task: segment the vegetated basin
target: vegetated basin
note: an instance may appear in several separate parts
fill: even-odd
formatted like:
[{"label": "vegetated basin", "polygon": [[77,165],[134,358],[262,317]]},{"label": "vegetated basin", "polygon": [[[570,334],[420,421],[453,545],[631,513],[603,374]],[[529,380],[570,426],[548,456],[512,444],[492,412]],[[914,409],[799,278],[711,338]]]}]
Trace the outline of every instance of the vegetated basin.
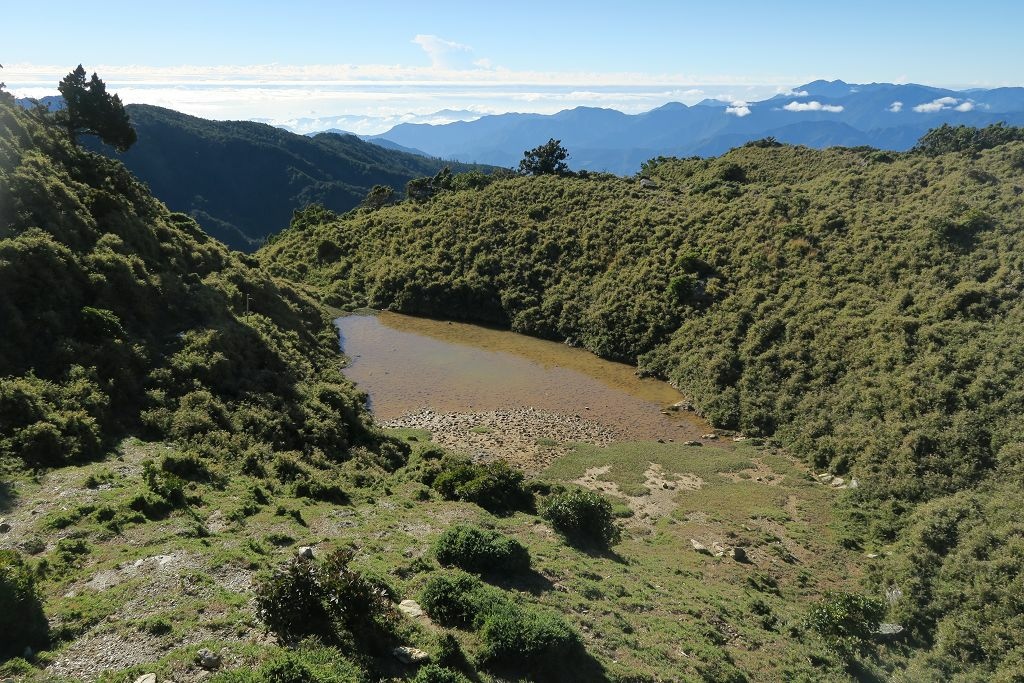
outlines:
[{"label": "vegetated basin", "polygon": [[693,439],[710,430],[705,422],[685,411],[663,414],[664,409],[686,397],[665,382],[636,376],[634,367],[600,358],[584,350],[507,331],[497,330],[470,324],[434,320],[386,312],[373,315],[346,315],[336,320],[344,353],[351,359],[344,373],[369,395],[371,409],[378,420],[386,421],[426,408],[442,413],[475,412],[529,407],[552,413],[575,415],[612,427],[631,440],[665,439],[680,440]]}]

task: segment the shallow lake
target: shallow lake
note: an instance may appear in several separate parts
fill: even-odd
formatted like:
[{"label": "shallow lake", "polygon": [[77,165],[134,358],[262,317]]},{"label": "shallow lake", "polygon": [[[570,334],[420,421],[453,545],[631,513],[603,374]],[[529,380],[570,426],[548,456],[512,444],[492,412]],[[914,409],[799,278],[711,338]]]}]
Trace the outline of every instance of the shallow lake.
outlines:
[{"label": "shallow lake", "polygon": [[383,422],[427,407],[438,412],[473,412],[529,407],[554,413],[577,415],[617,429],[633,439],[691,439],[708,430],[706,424],[688,412],[662,414],[664,407],[686,398],[667,383],[648,378],[638,378],[632,366],[603,360],[586,351],[555,342],[468,324],[433,320],[385,312],[375,315],[348,315],[335,320],[341,335],[342,349],[351,360],[344,373],[369,395],[373,414]]}]

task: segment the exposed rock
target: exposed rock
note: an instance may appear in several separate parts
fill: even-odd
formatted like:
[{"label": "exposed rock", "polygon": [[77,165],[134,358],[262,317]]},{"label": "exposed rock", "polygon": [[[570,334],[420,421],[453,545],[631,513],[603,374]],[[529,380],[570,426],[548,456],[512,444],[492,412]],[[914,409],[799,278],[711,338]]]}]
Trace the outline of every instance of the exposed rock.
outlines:
[{"label": "exposed rock", "polygon": [[221,655],[206,648],[202,648],[197,652],[196,660],[200,667],[207,670],[217,670],[222,664],[222,659]]},{"label": "exposed rock", "polygon": [[702,446],[702,443],[700,441],[692,440],[688,440],[683,442],[683,445],[688,446]]},{"label": "exposed rock", "polygon": [[640,181],[640,187],[647,189],[653,189],[657,188],[657,184],[653,181],[643,177]]},{"label": "exposed rock", "polygon": [[707,547],[695,539],[690,539],[691,544],[694,550],[699,553],[711,556],[711,553]]},{"label": "exposed rock", "polygon": [[827,473],[824,473],[817,475],[819,480],[824,483],[828,483],[834,480],[834,475]]},{"label": "exposed rock", "polygon": [[903,596],[903,591],[898,587],[894,585],[888,587],[885,592],[887,602],[891,605],[895,603]]},{"label": "exposed rock", "polygon": [[429,661],[430,658],[429,654],[419,649],[407,646],[400,646],[393,649],[392,653],[395,658],[406,664],[420,664]]},{"label": "exposed rock", "polygon": [[712,547],[713,555],[716,557],[723,557],[726,552],[726,547],[717,541],[712,543]]},{"label": "exposed rock", "polygon": [[718,435],[714,433],[707,433],[709,434],[705,434],[700,438],[707,440],[716,440],[718,439]]},{"label": "exposed rock", "polygon": [[851,480],[848,485],[849,488],[854,489],[858,488],[859,487],[859,483],[857,479],[855,478],[851,478]]},{"label": "exposed rock", "polygon": [[420,605],[415,600],[407,599],[401,601],[398,607],[400,611],[412,618],[424,617],[425,613]]},{"label": "exposed rock", "polygon": [[0,533],[8,533],[12,528],[10,524],[4,519],[0,517]]},{"label": "exposed rock", "polygon": [[738,435],[733,437],[732,441],[735,442],[741,442],[747,440],[747,437],[742,435]]},{"label": "exposed rock", "polygon": [[312,546],[302,546],[298,548],[296,555],[299,559],[308,560],[314,559],[314,552]]},{"label": "exposed rock", "polygon": [[881,623],[875,633],[884,636],[891,637],[899,634],[903,632],[904,628],[901,624],[891,623]]},{"label": "exposed rock", "polygon": [[745,550],[741,547],[733,547],[731,550],[731,554],[734,560],[741,563],[747,563],[749,560]]},{"label": "exposed rock", "polygon": [[157,683],[157,677],[155,673],[147,673],[140,676],[136,679],[134,683]]}]

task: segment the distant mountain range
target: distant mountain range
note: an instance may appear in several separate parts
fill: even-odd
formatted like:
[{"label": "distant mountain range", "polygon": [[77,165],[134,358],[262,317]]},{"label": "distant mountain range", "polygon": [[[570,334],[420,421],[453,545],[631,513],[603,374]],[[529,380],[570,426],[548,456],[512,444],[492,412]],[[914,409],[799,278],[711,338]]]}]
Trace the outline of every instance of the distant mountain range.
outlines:
[{"label": "distant mountain range", "polygon": [[362,115],[344,115],[313,117],[304,117],[285,120],[276,120],[261,118],[255,120],[259,122],[269,123],[293,132],[303,134],[311,134],[333,130],[343,130],[358,135],[364,135],[379,131],[386,130],[403,123],[440,125],[457,121],[466,121],[478,119],[483,114],[468,110],[445,109],[427,114],[408,113],[382,116]]},{"label": "distant mountain range", "polygon": [[923,133],[943,123],[983,126],[1002,121],[1012,125],[1024,125],[1024,87],[958,91],[912,84],[900,85],[884,83],[860,84],[817,80],[766,100],[748,103],[706,100],[690,106],[674,102],[642,114],[629,115],[615,110],[581,107],[550,115],[511,113],[437,125],[404,122],[382,134],[365,138],[382,144],[386,141],[434,156],[505,166],[516,165],[525,151],[556,137],[570,151],[570,167],[627,174],[636,173],[644,161],[657,156],[714,156],[751,140],[772,136],[782,142],[816,147],[868,145],[885,149],[904,150],[912,146]]},{"label": "distant mountain range", "polygon": [[388,185],[401,192],[410,179],[434,174],[446,165],[458,172],[476,167],[413,154],[360,140],[357,136],[322,133],[312,137],[295,134],[266,124],[244,121],[212,121],[149,105],[126,106],[139,141],[125,153],[118,155],[89,136],[82,142],[97,151],[116,156],[170,208],[192,215],[209,233],[237,250],[252,251],[267,237],[287,227],[294,210],[315,202],[340,213],[357,206],[375,184]]}]

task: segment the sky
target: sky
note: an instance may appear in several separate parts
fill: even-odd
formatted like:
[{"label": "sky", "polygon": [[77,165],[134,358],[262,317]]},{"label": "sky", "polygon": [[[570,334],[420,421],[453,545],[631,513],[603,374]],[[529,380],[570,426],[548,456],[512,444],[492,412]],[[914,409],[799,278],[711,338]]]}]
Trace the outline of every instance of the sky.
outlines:
[{"label": "sky", "polygon": [[18,96],[55,95],[57,81],[79,63],[99,74],[124,101],[157,104],[207,118],[260,120],[311,129],[334,123],[354,132],[377,133],[402,120],[439,122],[510,111],[549,113],[576,106],[602,106],[636,114],[673,100],[691,104],[707,97],[737,101],[761,100],[819,78],[852,82],[912,82],[955,88],[1024,85],[1024,3],[1006,0],[944,1],[859,0],[858,4],[823,0],[700,2],[660,0],[617,2],[562,0],[502,2],[370,2],[181,0],[171,3],[0,0],[0,79]]}]

